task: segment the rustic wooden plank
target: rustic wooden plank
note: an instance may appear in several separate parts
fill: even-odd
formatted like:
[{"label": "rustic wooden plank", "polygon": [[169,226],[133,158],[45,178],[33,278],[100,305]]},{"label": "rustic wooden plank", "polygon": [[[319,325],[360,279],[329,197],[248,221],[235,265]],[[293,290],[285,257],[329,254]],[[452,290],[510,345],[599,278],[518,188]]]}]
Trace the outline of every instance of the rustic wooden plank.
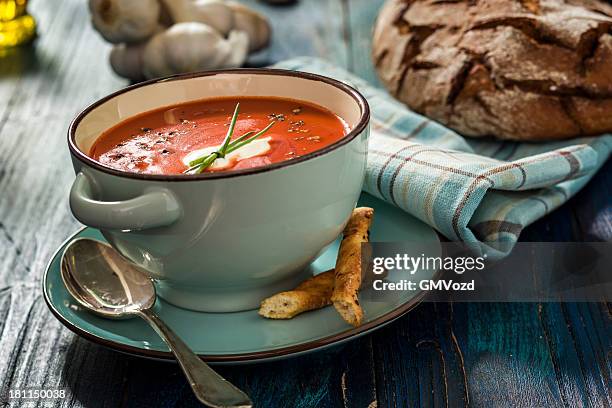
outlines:
[{"label": "rustic wooden plank", "polygon": [[464,350],[466,369],[468,373],[469,397],[474,406],[562,406],[556,379],[553,375],[554,367],[548,355],[548,346],[543,338],[536,312],[537,304],[500,304],[469,304],[455,305],[455,316],[457,340]]},{"label": "rustic wooden plank", "polygon": [[324,58],[343,67],[348,67],[348,51],[346,39],[343,35],[343,9],[341,0],[322,1],[318,0],[301,0],[291,5],[277,6],[267,4],[258,0],[244,0],[240,2],[266,15],[271,23],[273,34],[271,43],[269,47],[251,56],[248,62],[249,66],[264,66],[298,56],[315,56]]},{"label": "rustic wooden plank", "polygon": [[[90,27],[86,4],[78,0],[70,0],[51,2],[33,0],[30,5],[31,12],[38,18],[40,36],[33,47],[16,50],[1,61],[0,96],[5,103],[0,104],[0,244],[0,395],[5,396],[8,389],[27,387],[68,387],[68,399],[45,402],[44,406],[93,406],[87,402],[94,401],[101,406],[116,407],[121,402],[124,364],[118,354],[79,339],[53,319],[42,300],[39,280],[49,257],[57,247],[78,225],[68,211],[67,194],[73,175],[65,140],[66,131],[71,118],[90,102],[126,84],[110,72],[105,56],[109,48]],[[95,381],[84,383],[83,367],[97,371]],[[84,395],[74,391],[82,388],[89,390]]]},{"label": "rustic wooden plank", "polygon": [[[610,347],[610,316],[603,305],[585,303],[562,305],[568,315],[579,312],[568,322],[556,313],[561,304],[538,305],[534,303],[512,304],[426,304],[421,305],[400,321],[372,335],[376,365],[378,404],[386,406],[535,406],[585,406],[590,407],[609,406],[609,394],[605,387],[609,383],[610,369],[606,356]],[[584,326],[589,333],[583,337],[574,335],[573,340],[565,338],[577,325]],[[581,319],[590,324],[580,324]]]},{"label": "rustic wooden plank", "polygon": [[[55,406],[89,406],[87,398],[96,402],[105,403],[96,406],[117,407],[121,397],[121,386],[124,368],[120,354],[101,348],[75,336],[61,326],[59,322],[51,318],[42,298],[39,285],[20,284],[0,290],[0,355],[0,398],[7,395],[9,389],[22,389],[26,387],[55,388],[65,388],[68,396],[62,400],[48,401]],[[95,371],[95,381],[86,381],[91,379],[81,374]],[[89,391],[82,395],[78,392],[84,389]],[[22,406],[18,402],[11,406]]]},{"label": "rustic wooden plank", "polygon": [[[341,406],[341,395],[340,384],[332,379],[337,377],[338,367],[334,367],[337,352],[333,350],[328,352],[321,352],[311,357],[299,358],[290,361],[233,367],[217,367],[219,372],[250,395],[256,406],[269,407],[282,407],[288,404],[297,407],[330,406]],[[124,397],[127,406],[134,407],[169,406],[197,406],[197,402],[178,367],[173,364],[138,359],[130,357],[125,357],[129,367],[126,376],[126,387]],[[86,386],[97,380],[104,381],[99,375],[99,370],[82,367],[80,371],[84,376],[80,376],[84,396],[90,395]]]},{"label": "rustic wooden plank", "polygon": [[[34,0],[31,4],[32,13],[38,17],[40,37],[37,41],[34,49],[24,49],[11,56],[13,79],[2,81],[15,84],[2,86],[2,100],[9,100],[4,107],[0,130],[2,145],[0,152],[0,191],[8,193],[0,195],[0,287],[10,284],[16,280],[32,282],[37,280],[50,255],[61,241],[78,227],[68,209],[67,194],[73,175],[65,140],[67,128],[72,117],[90,102],[126,84],[111,73],[104,57],[109,48],[90,27],[86,4],[77,0],[66,0],[60,4]],[[20,59],[27,60],[28,69],[19,73]]]},{"label": "rustic wooden plank", "polygon": [[420,305],[406,316],[388,327],[375,333],[372,340],[376,365],[377,394],[379,403],[385,406],[403,407],[432,406],[462,406],[467,403],[467,393],[462,351],[455,343],[449,304],[444,303],[438,304],[426,303]]},{"label": "rustic wooden plank", "polygon": [[[367,355],[370,341],[374,346],[372,360],[376,365],[377,399],[379,404],[393,406],[436,406],[440,405],[463,406],[469,400],[473,406],[505,406],[510,400],[513,406],[531,406],[528,402],[537,402],[536,406],[574,406],[571,402],[586,399],[584,406],[603,406],[610,401],[605,387],[609,382],[609,367],[606,362],[606,350],[610,350],[610,318],[605,308],[584,311],[569,327],[576,328],[580,319],[589,333],[588,347],[599,350],[597,354],[556,348],[573,342],[562,339],[566,322],[555,315],[542,317],[545,323],[559,326],[541,332],[533,312],[534,304],[493,304],[471,305],[423,304],[406,317],[368,338],[325,352],[283,362],[220,368],[221,372],[249,392],[259,406],[286,406],[287,401],[298,407],[325,406],[369,406],[374,399],[351,399],[372,380],[370,359]],[[165,406],[197,406],[176,365],[133,358],[102,348],[57,329],[58,323],[48,317],[37,288],[24,286],[0,292],[0,316],[6,316],[7,303],[11,303],[11,319],[22,318],[18,321],[1,319],[7,326],[0,326],[3,335],[0,341],[0,363],[9,370],[1,386],[67,386],[71,397],[60,406],[118,406],[119,399],[131,406],[153,406],[160,401]],[[576,372],[570,363],[577,355],[583,355],[582,372],[586,381],[576,381]],[[350,379],[341,374],[346,368],[355,371]],[[580,304],[581,308],[593,309],[589,304]],[[6,336],[7,327],[15,334]],[[579,389],[585,383],[589,390]],[[465,380],[470,384],[467,393]]]},{"label": "rustic wooden plank", "polygon": [[[608,329],[607,337],[602,338],[596,337],[591,339],[581,328],[583,318],[591,318],[591,312],[596,312],[595,317],[598,311],[588,308],[580,308],[574,303],[550,303],[542,306],[540,310],[540,317],[551,357],[555,367],[555,375],[559,384],[562,401],[567,405],[575,404],[585,406],[610,406],[609,382],[604,382],[604,378],[609,378],[609,372],[601,371],[597,361],[604,358],[605,353],[612,349],[611,333]],[[608,315],[608,328],[610,323]],[[604,349],[598,348],[603,345]],[[571,380],[567,380],[568,376]]]},{"label": "rustic wooden plank", "polygon": [[341,386],[343,403],[343,407],[347,408],[356,407],[377,407],[376,362],[373,349],[373,342],[375,341],[372,336],[368,336],[349,343],[341,350],[338,364],[341,368],[342,373],[341,380]]},{"label": "rustic wooden plank", "polygon": [[529,226],[522,232],[520,240],[527,242],[533,241],[552,242],[612,241],[612,208],[609,203],[612,196],[612,161],[608,160],[602,168],[586,186],[565,204],[551,213]]},{"label": "rustic wooden plank", "polygon": [[573,208],[579,233],[579,240],[590,241],[612,241],[612,206],[609,204],[612,196],[612,160],[608,160],[601,169],[594,177],[567,205]]}]

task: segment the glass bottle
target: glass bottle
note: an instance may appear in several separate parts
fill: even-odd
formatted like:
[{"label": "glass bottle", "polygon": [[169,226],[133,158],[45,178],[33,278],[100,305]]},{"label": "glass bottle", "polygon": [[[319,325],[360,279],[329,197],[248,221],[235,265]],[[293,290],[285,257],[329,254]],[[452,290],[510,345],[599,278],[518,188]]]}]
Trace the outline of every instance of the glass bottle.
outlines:
[{"label": "glass bottle", "polygon": [[0,49],[15,46],[29,42],[35,37],[36,31],[36,24],[34,18],[28,14],[26,8],[27,4],[27,0],[0,0]]}]

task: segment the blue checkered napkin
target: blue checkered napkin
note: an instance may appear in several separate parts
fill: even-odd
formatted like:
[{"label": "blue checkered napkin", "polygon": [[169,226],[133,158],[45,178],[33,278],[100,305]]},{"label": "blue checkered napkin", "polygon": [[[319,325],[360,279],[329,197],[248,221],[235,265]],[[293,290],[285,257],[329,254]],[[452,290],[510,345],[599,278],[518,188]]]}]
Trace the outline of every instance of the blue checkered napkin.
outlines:
[{"label": "blue checkered napkin", "polygon": [[439,124],[409,110],[382,90],[347,72],[326,62],[310,58],[298,58],[277,64],[281,68],[314,72],[344,81],[358,88],[367,98],[372,111],[372,133],[369,146],[367,173],[364,190],[401,208],[435,228],[450,239],[464,241],[476,250],[496,259],[502,257],[510,251],[524,227],[561,205],[586,184],[607,159],[612,151],[612,135],[605,135],[595,138],[583,138],[560,142],[525,143],[465,138]]}]

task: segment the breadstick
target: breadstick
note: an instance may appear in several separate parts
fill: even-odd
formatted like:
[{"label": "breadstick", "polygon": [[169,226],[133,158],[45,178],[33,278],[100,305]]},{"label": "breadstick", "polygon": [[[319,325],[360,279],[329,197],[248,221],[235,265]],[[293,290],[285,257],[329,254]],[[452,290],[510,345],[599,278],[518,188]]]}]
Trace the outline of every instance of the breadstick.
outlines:
[{"label": "breadstick", "polygon": [[331,296],[334,286],[334,270],[329,270],[308,279],[300,284],[293,290],[279,293],[263,300],[259,310],[259,314],[264,317],[274,319],[290,319],[299,314],[311,310],[318,309],[331,304]]},{"label": "breadstick", "polygon": [[372,220],[374,209],[366,207],[361,207],[354,210],[343,233],[344,236],[341,243],[336,264],[334,286],[331,301],[338,312],[345,321],[354,326],[358,326],[362,323],[363,312],[358,300],[358,291],[361,285],[362,275],[362,256],[361,251],[362,243],[369,242],[369,228]]}]

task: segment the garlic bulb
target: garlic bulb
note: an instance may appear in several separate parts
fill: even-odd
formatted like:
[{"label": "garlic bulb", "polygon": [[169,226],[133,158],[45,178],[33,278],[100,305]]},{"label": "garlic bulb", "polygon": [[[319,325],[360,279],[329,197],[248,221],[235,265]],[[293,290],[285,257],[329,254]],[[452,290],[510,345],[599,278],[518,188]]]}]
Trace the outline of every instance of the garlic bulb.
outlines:
[{"label": "garlic bulb", "polygon": [[177,23],[165,31],[157,34],[145,46],[143,57],[143,71],[146,77],[151,78],[179,73],[210,69],[241,66],[246,59],[248,51],[248,37],[246,33],[239,31],[231,31],[226,39],[214,29],[206,24],[195,22]]},{"label": "garlic bulb", "polygon": [[112,43],[130,43],[143,41],[151,36],[157,30],[160,13],[160,5],[158,0],[89,0],[89,6],[92,18],[93,25],[106,40]]},{"label": "garlic bulb", "polygon": [[125,78],[135,81],[140,81],[144,79],[143,68],[143,56],[145,45],[145,43],[131,45],[121,44],[113,46],[110,55],[110,63],[115,73]]},{"label": "garlic bulb", "polygon": [[239,3],[233,2],[228,2],[228,5],[232,10],[234,14],[234,29],[243,31],[247,33],[249,37],[249,51],[252,52],[258,51],[266,47],[269,43],[271,35],[271,28],[266,18],[259,13]]},{"label": "garlic bulb", "polygon": [[234,26],[234,16],[232,11],[224,1],[220,0],[162,0],[170,16],[175,23],[188,22],[198,22],[206,24],[220,32],[225,37]]}]

